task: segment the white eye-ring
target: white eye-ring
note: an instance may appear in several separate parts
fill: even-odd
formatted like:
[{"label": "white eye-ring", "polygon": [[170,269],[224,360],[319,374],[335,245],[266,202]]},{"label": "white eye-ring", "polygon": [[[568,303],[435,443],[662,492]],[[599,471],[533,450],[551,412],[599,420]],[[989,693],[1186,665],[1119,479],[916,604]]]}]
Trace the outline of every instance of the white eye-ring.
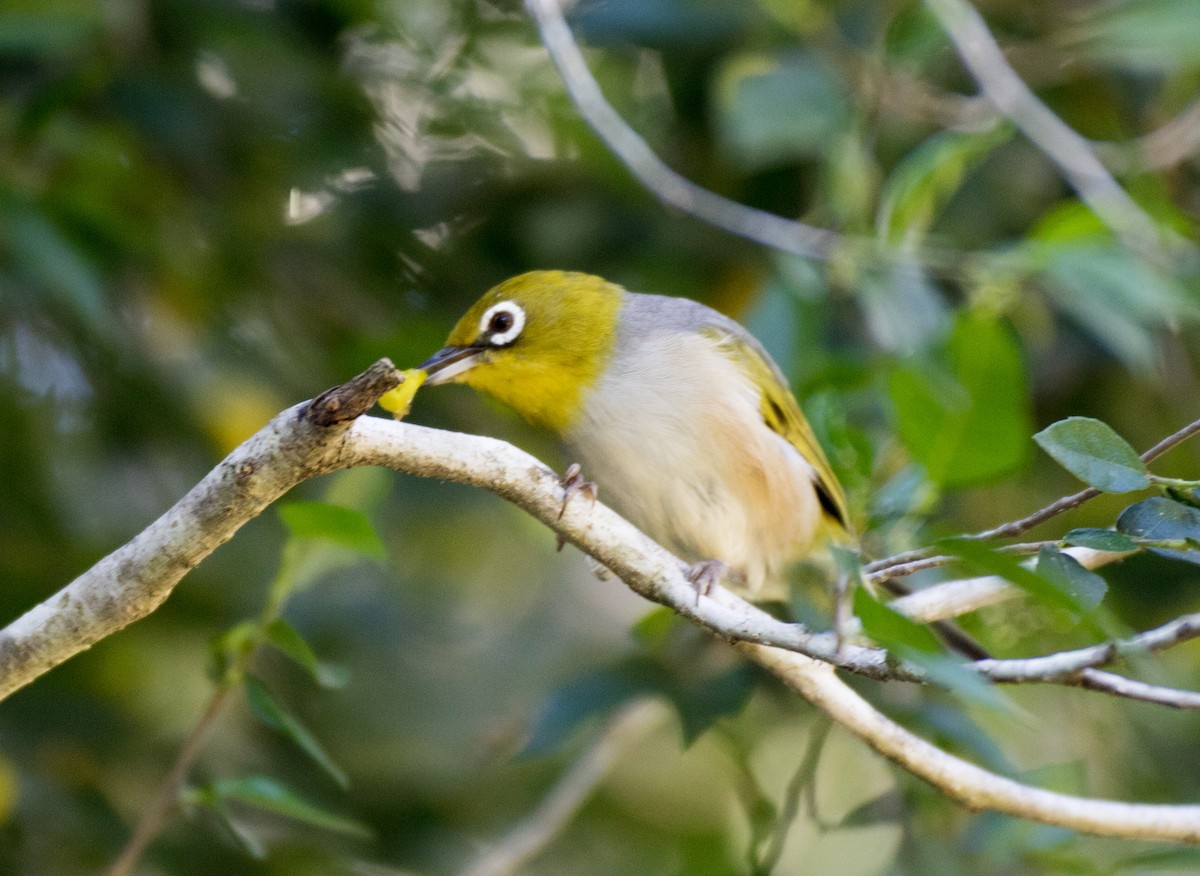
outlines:
[{"label": "white eye-ring", "polygon": [[487,309],[480,320],[480,335],[485,338],[490,345],[498,347],[505,346],[513,342],[520,334],[524,327],[526,318],[524,310],[513,301],[502,301]]}]

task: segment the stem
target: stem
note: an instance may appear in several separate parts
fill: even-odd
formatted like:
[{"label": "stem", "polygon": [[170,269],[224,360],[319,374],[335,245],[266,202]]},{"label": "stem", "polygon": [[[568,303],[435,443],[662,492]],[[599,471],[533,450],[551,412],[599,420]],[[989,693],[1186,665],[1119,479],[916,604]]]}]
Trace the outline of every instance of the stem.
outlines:
[{"label": "stem", "polygon": [[[985,540],[1016,537],[1037,526],[1102,494],[1100,490],[1090,487],[1072,495],[1064,497],[1025,517],[995,527],[961,537],[975,540]],[[1139,456],[1142,462],[1148,464],[1186,440],[1200,433],[1200,418],[1157,443]],[[864,568],[869,577],[886,570],[930,557],[933,553],[933,548],[922,548],[901,553],[872,562]]]},{"label": "stem", "polygon": [[153,802],[143,815],[132,835],[107,872],[107,876],[125,876],[131,872],[146,849],[162,828],[168,815],[178,803],[179,792],[192,766],[200,752],[210,729],[226,705],[234,688],[229,685],[223,685],[214,692],[201,716],[188,735],[171,769],[163,781]]}]

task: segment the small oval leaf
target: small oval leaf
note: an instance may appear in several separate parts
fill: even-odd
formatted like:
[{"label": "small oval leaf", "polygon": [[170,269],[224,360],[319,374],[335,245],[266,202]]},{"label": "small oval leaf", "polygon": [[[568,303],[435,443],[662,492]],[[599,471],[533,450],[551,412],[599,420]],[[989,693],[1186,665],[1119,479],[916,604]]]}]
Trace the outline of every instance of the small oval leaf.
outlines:
[{"label": "small oval leaf", "polygon": [[1085,483],[1102,491],[1118,493],[1144,489],[1151,484],[1144,464],[1133,448],[1110,427],[1101,421],[1084,417],[1071,417],[1055,423],[1033,436],[1035,441],[1057,462]]},{"label": "small oval leaf", "polygon": [[1136,552],[1139,546],[1128,536],[1110,529],[1096,528],[1078,528],[1067,533],[1063,540],[1068,545],[1088,548],[1101,551],[1120,553]]},{"label": "small oval leaf", "polygon": [[1037,573],[1066,594],[1076,604],[1088,610],[1095,608],[1102,600],[1107,590],[1107,582],[1099,575],[1086,569],[1073,557],[1050,546],[1044,546],[1038,554]]},{"label": "small oval leaf", "polygon": [[[1161,541],[1182,540],[1200,542],[1200,510],[1157,495],[1124,509],[1117,521],[1117,530],[1133,537]],[[1150,547],[1152,552],[1165,557],[1200,564],[1200,551]]]}]

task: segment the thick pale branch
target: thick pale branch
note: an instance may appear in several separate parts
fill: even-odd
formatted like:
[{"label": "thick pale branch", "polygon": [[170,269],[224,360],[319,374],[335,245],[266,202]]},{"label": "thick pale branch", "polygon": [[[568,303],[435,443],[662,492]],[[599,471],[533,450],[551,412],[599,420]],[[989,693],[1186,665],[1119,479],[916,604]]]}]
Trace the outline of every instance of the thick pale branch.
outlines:
[{"label": "thick pale branch", "polygon": [[[1106,835],[1200,842],[1200,807],[1156,806],[1089,800],[1040,791],[986,772],[925,743],[873,710],[838,679],[828,665],[763,643],[790,648],[874,678],[921,680],[919,669],[892,662],[882,650],[839,643],[829,634],[811,634],[798,625],[785,624],[721,589],[698,602],[683,572],[684,564],[606,507],[576,498],[564,508],[560,478],[536,459],[500,441],[361,416],[349,424],[318,426],[312,420],[334,421],[360,410],[392,380],[374,369],[358,379],[363,392],[338,393],[285,411],[228,457],[167,514],[49,600],[0,632],[0,693],[7,694],[106,635],[155,609],[183,574],[274,499],[304,478],[346,467],[368,464],[485,487],[520,506],[617,573],[639,594],[666,605],[737,645],[877,750],[969,807],[990,809]],[[1042,671],[1072,683],[1153,701],[1168,701],[1168,691],[1088,669],[1121,656],[1122,646],[1103,645],[1043,658]],[[1156,649],[1196,634],[1200,618],[1191,616],[1136,638],[1126,646]],[[975,664],[983,675],[1018,680],[1036,661],[993,661]],[[1170,705],[1184,705],[1184,691]]]},{"label": "thick pale branch", "polygon": [[[384,359],[359,377],[311,402],[298,405],[279,414],[262,430],[238,447],[173,507],[126,545],[109,554],[68,586],[0,631],[0,700],[78,652],[157,609],[181,578],[240,528],[297,483],[343,466],[340,455],[348,425],[344,422],[347,412],[366,410],[381,393],[399,383],[399,373]],[[314,420],[333,424],[321,427]]]},{"label": "thick pale branch", "polygon": [[785,651],[752,645],[741,645],[742,650],[878,752],[972,810],[991,809],[1020,817],[1095,834],[1200,843],[1200,806],[1142,804],[1082,798],[1034,788],[994,774],[944,752],[883,716],[838,678],[831,667]]}]

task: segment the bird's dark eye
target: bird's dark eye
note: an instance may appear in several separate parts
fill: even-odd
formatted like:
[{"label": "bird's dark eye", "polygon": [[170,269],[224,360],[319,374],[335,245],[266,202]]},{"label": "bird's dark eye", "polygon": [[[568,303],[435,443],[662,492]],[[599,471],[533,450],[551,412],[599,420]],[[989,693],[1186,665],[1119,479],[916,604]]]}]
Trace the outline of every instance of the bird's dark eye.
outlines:
[{"label": "bird's dark eye", "polygon": [[496,347],[506,346],[514,342],[523,330],[525,323],[525,312],[515,301],[501,301],[485,311],[480,320],[480,329],[481,341],[489,346]]},{"label": "bird's dark eye", "polygon": [[488,328],[490,332],[501,334],[508,331],[514,325],[514,318],[511,312],[505,311],[499,311],[493,315],[489,324]]}]

